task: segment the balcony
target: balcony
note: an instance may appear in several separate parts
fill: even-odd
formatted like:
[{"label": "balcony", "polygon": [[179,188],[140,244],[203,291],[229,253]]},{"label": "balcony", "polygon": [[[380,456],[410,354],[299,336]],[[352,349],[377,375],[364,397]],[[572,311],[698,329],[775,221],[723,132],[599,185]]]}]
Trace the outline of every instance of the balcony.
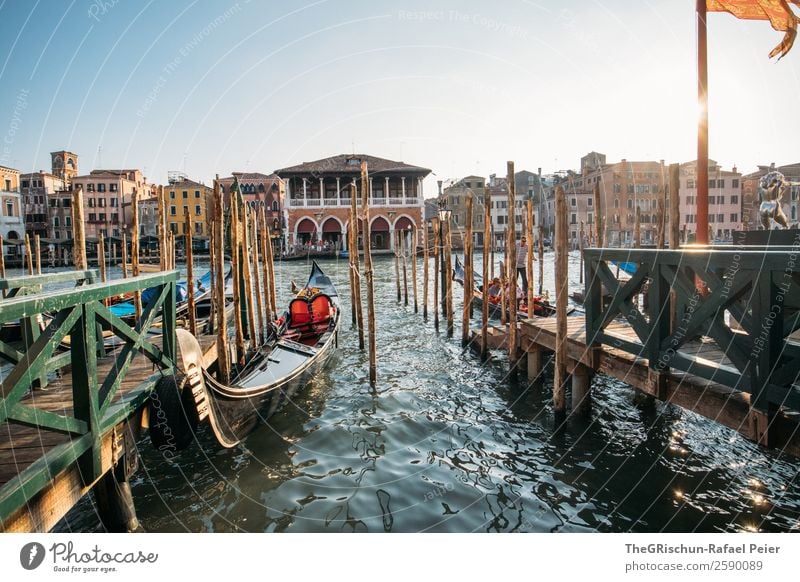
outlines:
[{"label": "balcony", "polygon": [[[350,198],[325,198],[321,200],[318,198],[311,198],[307,199],[299,198],[289,198],[289,208],[323,207],[330,208],[349,208],[351,204]],[[383,207],[389,206],[398,207],[418,207],[420,204],[420,199],[415,197],[397,198],[393,197],[389,198],[383,197],[370,197],[370,206]],[[360,197],[356,199],[360,206]]]}]

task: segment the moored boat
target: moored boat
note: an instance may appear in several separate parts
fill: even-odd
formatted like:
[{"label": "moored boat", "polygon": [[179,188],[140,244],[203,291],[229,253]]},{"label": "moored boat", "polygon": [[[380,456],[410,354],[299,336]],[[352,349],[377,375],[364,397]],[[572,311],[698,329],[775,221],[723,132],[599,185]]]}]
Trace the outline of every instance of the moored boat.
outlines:
[{"label": "moored boat", "polygon": [[164,397],[183,408],[164,414],[164,426],[151,426],[151,437],[158,449],[169,445],[168,434],[174,443],[185,441],[187,431],[193,431],[197,422],[207,415],[217,440],[225,447],[235,446],[260,423],[269,418],[317,373],[323,369],[335,352],[338,342],[338,327],[340,312],[337,290],[331,280],[314,261],[307,284],[293,297],[283,315],[270,325],[269,336],[263,345],[247,357],[247,363],[234,373],[229,383],[221,382],[215,375],[215,366],[205,362],[195,338],[183,330],[178,330],[178,343],[180,347],[185,375],[177,381],[179,394],[176,399],[174,380],[167,379],[157,391],[162,409]]}]

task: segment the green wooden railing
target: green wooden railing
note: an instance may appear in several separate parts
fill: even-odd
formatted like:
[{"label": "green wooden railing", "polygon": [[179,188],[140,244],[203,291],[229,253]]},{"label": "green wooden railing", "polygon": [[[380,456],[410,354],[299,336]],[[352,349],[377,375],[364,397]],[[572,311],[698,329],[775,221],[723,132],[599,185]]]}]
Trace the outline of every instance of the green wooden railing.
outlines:
[{"label": "green wooden railing", "polygon": [[[143,405],[156,381],[155,376],[122,395],[118,394],[136,354],[141,353],[164,374],[173,374],[176,360],[175,311],[175,286],[177,274],[175,271],[142,276],[103,284],[91,284],[71,289],[45,292],[3,300],[0,304],[0,324],[40,315],[46,324],[35,341],[21,349],[21,357],[0,383],[0,423],[18,424],[69,435],[69,440],[53,448],[0,488],[0,522],[4,521],[47,485],[59,473],[77,461],[84,484],[89,484],[102,475],[101,446],[104,436]],[[64,409],[72,408],[72,414],[58,414],[35,406],[36,398],[25,398],[33,389],[35,380],[68,365],[71,369],[72,392],[65,398]],[[155,287],[152,299],[144,306],[141,319],[131,326],[112,313],[102,302],[105,298]],[[103,339],[99,334],[100,327],[109,331],[118,339],[112,353],[104,356]],[[153,344],[148,333],[160,314],[162,347]],[[98,368],[99,355],[113,360],[106,373],[100,374]],[[57,352],[66,335],[70,336],[69,351]]]},{"label": "green wooden railing", "polygon": [[[750,394],[752,407],[764,413],[782,407],[800,411],[800,344],[788,337],[800,328],[800,241],[793,247],[719,247],[673,250],[617,249],[588,249],[584,250],[586,291],[586,329],[588,345],[606,344],[647,359],[649,368],[658,373],[674,368]],[[711,338],[727,359],[725,363],[710,361],[687,344],[699,337]],[[634,332],[634,339],[605,331],[611,321],[624,319]],[[636,269],[628,280],[617,280],[615,263],[635,263]]]}]

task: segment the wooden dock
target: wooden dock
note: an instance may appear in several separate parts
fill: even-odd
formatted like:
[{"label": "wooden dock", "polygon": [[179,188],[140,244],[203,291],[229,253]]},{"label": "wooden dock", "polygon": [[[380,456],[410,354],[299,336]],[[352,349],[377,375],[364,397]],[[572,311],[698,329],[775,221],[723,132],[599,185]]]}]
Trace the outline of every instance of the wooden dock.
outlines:
[{"label": "wooden dock", "polygon": [[[583,316],[567,317],[567,353],[570,364],[567,371],[573,375],[573,390],[576,373],[601,373],[614,378],[649,396],[676,405],[733,429],[754,442],[759,440],[757,419],[753,418],[750,394],[732,389],[701,376],[671,369],[659,383],[653,380],[648,360],[609,345],[589,347],[586,340],[586,322]],[[520,347],[528,356],[528,380],[535,381],[543,371],[543,353],[554,351],[556,343],[556,318],[534,318],[519,323]],[[800,456],[800,414],[782,409],[772,420],[771,433],[774,440],[770,444],[794,456]],[[687,343],[683,349],[710,365],[723,369],[734,369],[732,363],[713,341],[705,337]],[[616,321],[605,328],[607,333],[628,341],[635,341],[635,334],[627,323]],[[495,330],[495,336],[502,337],[502,330]],[[573,391],[573,407],[577,396]]]},{"label": "wooden dock", "polygon": [[[173,374],[177,363],[175,340],[175,272],[155,274],[104,284],[93,283],[96,273],[75,272],[0,280],[0,287],[10,296],[2,301],[0,324],[20,323],[26,338],[22,346],[0,341],[0,357],[11,367],[0,382],[0,532],[48,532],[85,493],[98,487],[97,501],[101,512],[118,523],[110,529],[125,529],[135,522],[127,479],[137,467],[136,441],[148,397],[159,378]],[[142,289],[157,291],[144,307],[142,319],[132,328],[102,305],[107,298]],[[77,287],[55,291],[46,290],[55,282],[75,281]],[[69,337],[70,350],[58,348]]]}]

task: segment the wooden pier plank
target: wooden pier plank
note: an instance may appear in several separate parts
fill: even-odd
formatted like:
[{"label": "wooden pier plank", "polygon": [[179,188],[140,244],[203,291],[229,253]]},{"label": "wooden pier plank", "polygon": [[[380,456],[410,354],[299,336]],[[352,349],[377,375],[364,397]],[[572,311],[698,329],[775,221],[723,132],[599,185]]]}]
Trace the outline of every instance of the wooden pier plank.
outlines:
[{"label": "wooden pier plank", "polygon": [[[597,348],[586,348],[585,317],[574,316],[567,319],[567,354],[570,359],[621,381],[638,390],[696,413],[737,431],[750,440],[758,440],[757,427],[752,417],[749,394],[735,390],[696,375],[672,369],[666,376],[664,392],[659,395],[653,386],[647,359],[605,344]],[[555,347],[556,322],[554,318],[533,317],[520,323],[521,347],[527,352],[542,349],[553,351]],[[681,347],[682,351],[722,370],[736,368],[723,351],[712,340],[702,339],[689,342]],[[800,425],[797,414],[777,414],[773,422],[773,429],[781,436],[780,441],[784,452],[800,457]],[[607,335],[630,341],[636,341],[636,334],[626,322],[613,321],[604,329]],[[503,330],[495,330],[495,334],[501,334]]]}]

